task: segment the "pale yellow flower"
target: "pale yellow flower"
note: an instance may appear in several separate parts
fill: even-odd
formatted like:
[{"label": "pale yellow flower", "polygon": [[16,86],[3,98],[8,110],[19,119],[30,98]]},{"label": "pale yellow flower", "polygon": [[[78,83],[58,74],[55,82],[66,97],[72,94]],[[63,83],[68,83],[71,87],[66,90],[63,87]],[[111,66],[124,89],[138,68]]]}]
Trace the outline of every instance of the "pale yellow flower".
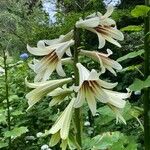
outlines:
[{"label": "pale yellow flower", "polygon": [[64,79],[52,80],[43,82],[31,83],[28,82],[27,79],[25,79],[25,83],[28,87],[33,88],[35,89],[33,90],[26,95],[27,100],[28,98],[28,103],[29,107],[28,109],[32,107],[32,106],[38,102],[45,96],[52,91],[59,87],[72,81],[72,79],[71,78],[68,78]]},{"label": "pale yellow flower", "polygon": [[56,121],[55,123],[49,131],[50,134],[57,134],[55,133],[60,132],[60,138],[64,140],[66,140],[68,137],[70,125],[72,117],[73,111],[73,107],[75,99],[73,98],[69,104],[68,105],[63,112]]},{"label": "pale yellow flower", "polygon": [[[70,45],[71,47],[74,43],[74,40],[71,40],[69,41],[57,44],[52,45],[50,46],[33,48],[28,45],[27,48],[30,53],[37,56],[44,56],[40,61],[36,61],[34,64],[34,71],[37,75],[35,77],[34,81],[36,82],[40,81],[44,81],[48,80],[53,71],[56,69],[57,73],[61,76],[65,76],[65,73],[62,67],[61,59],[66,51],[70,50]],[[31,69],[33,66],[31,67],[30,65]]]},{"label": "pale yellow flower", "polygon": [[99,79],[99,75],[94,68],[91,72],[82,65],[79,63],[78,62],[77,67],[79,71],[79,76],[80,80],[79,85],[75,90],[77,92],[78,92],[76,100],[74,106],[75,107],[77,108],[82,106],[86,98],[89,107],[93,115],[95,115],[96,111],[96,100],[97,100],[103,103],[110,104],[118,108],[124,108],[126,102],[124,99],[128,98],[130,95],[130,93],[121,93],[110,90],[108,90],[113,88],[118,84],[116,83],[109,83]]},{"label": "pale yellow flower", "polygon": [[99,42],[99,49],[104,47],[105,45],[106,40],[113,44],[114,44],[119,47],[121,47],[121,45],[115,40],[120,40],[121,42],[124,38],[123,34],[117,29],[115,21],[110,18],[109,18],[113,11],[113,6],[108,6],[107,11],[103,16],[100,12],[95,13],[91,15],[86,18],[84,19],[86,20],[81,19],[75,23],[77,28],[81,28],[86,29],[92,32],[97,34]]},{"label": "pale yellow flower", "polygon": [[123,69],[122,68],[122,67],[118,62],[111,59],[109,57],[112,53],[112,51],[108,49],[107,50],[108,54],[97,52],[99,51],[90,51],[82,50],[81,49],[80,54],[84,55],[93,59],[99,63],[100,63],[101,71],[101,73],[103,73],[107,70],[106,69],[108,70],[116,76],[116,73],[114,69],[119,70]]}]

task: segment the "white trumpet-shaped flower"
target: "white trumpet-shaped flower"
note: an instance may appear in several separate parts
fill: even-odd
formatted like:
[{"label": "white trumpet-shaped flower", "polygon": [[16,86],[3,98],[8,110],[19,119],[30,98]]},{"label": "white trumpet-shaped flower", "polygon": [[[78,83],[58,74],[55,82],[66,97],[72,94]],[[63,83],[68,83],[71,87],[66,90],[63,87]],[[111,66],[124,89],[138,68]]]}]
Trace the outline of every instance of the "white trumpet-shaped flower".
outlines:
[{"label": "white trumpet-shaped flower", "polygon": [[34,62],[34,65],[30,65],[31,69],[32,67],[34,71],[37,75],[36,75],[34,80],[35,82],[40,81],[44,81],[48,80],[53,71],[56,69],[57,73],[61,76],[65,76],[65,73],[62,67],[61,58],[63,57],[64,53],[68,51],[68,52],[70,53],[65,53],[69,55],[69,56],[72,54],[69,51],[70,51],[70,45],[71,47],[74,43],[74,40],[70,40],[70,41],[65,42],[48,46],[39,47],[35,48],[35,47],[33,48],[28,45],[27,46],[27,50],[32,54],[38,56],[44,56],[41,60],[37,61]]},{"label": "white trumpet-shaped flower", "polygon": [[37,47],[44,47],[45,45],[46,44],[50,46],[51,45],[57,44],[71,40],[73,37],[73,35],[74,31],[72,30],[65,35],[60,35],[60,37],[55,39],[49,40],[41,40],[37,43]]},{"label": "white trumpet-shaped flower", "polygon": [[119,47],[121,47],[121,45],[115,40],[120,40],[121,42],[124,38],[123,34],[117,29],[115,21],[110,18],[109,18],[113,11],[113,6],[109,5],[107,9],[107,12],[103,15],[99,12],[95,13],[91,15],[86,18],[84,19],[86,20],[80,19],[80,20],[76,22],[76,27],[79,28],[83,28],[88,30],[92,32],[97,34],[99,42],[99,49],[104,47],[105,43],[106,40],[115,45]]},{"label": "white trumpet-shaped flower", "polygon": [[108,58],[112,53],[112,51],[108,49],[107,50],[108,53],[107,54],[98,52],[99,51],[91,51],[81,50],[80,53],[81,54],[91,58],[99,63],[100,63],[101,71],[101,73],[103,73],[107,70],[106,69],[108,70],[116,76],[116,71],[115,73],[114,69],[119,70],[123,69],[122,68],[122,67],[118,62],[113,60],[109,58]]},{"label": "white trumpet-shaped flower", "polygon": [[76,100],[74,106],[75,108],[81,107],[85,100],[86,98],[89,107],[93,115],[97,114],[96,113],[96,99],[101,102],[103,103],[110,104],[118,108],[124,108],[126,102],[124,99],[128,98],[130,95],[130,93],[121,93],[110,90],[108,90],[113,88],[118,84],[116,83],[109,83],[99,79],[99,75],[94,68],[91,72],[82,65],[79,63],[78,62],[77,67],[79,71],[79,81],[80,79],[79,86],[74,90],[77,92],[78,92]]},{"label": "white trumpet-shaped flower", "polygon": [[61,79],[48,81],[35,83],[30,83],[26,80],[28,79],[25,79],[25,83],[28,87],[33,88],[35,89],[33,90],[26,95],[26,97],[28,100],[28,105],[29,105],[28,109],[32,107],[35,104],[41,100],[41,98],[42,98],[52,91],[59,87],[72,81],[72,79],[71,78],[67,78],[65,79]]},{"label": "white trumpet-shaped flower", "polygon": [[56,121],[55,123],[49,131],[50,134],[57,134],[55,133],[60,132],[60,135],[61,139],[62,139],[64,140],[68,138],[69,130],[72,117],[73,111],[73,107],[75,99],[73,98],[69,104],[65,109],[63,112]]}]

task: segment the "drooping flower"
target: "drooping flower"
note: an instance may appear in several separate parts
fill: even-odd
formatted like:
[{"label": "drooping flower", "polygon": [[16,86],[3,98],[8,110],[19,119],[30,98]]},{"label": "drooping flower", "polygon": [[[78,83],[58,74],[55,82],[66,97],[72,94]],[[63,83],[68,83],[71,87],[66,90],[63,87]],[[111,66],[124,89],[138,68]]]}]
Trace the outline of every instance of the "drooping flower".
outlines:
[{"label": "drooping flower", "polygon": [[118,84],[116,83],[109,83],[99,79],[99,75],[93,68],[91,72],[82,65],[79,63],[78,62],[77,67],[79,71],[79,81],[80,79],[79,86],[74,90],[77,92],[78,92],[76,100],[74,106],[75,108],[81,107],[85,100],[86,98],[89,107],[93,115],[97,114],[96,113],[96,100],[97,100],[103,103],[110,104],[118,108],[124,108],[126,102],[124,99],[128,98],[130,95],[130,93],[124,93],[116,92],[109,89],[115,88],[114,87]]},{"label": "drooping flower", "polygon": [[75,99],[73,98],[71,101],[60,116],[58,118],[55,123],[49,131],[50,134],[55,134],[59,132],[60,134],[60,138],[64,140],[66,140],[68,137],[70,125],[72,117],[73,111],[73,107]]},{"label": "drooping flower", "polygon": [[[58,44],[56,44],[49,46],[43,47],[31,48],[28,44],[27,48],[30,53],[37,56],[44,56],[40,61],[36,61],[34,65],[34,70],[37,75],[36,76],[34,80],[35,82],[40,81],[46,81],[50,76],[55,69],[56,69],[58,74],[61,76],[65,76],[65,73],[63,69],[62,68],[61,59],[63,56],[65,52],[70,51],[70,46],[71,46],[74,44],[74,40],[72,40]],[[67,53],[70,57],[70,53],[71,52]]]},{"label": "drooping flower", "polygon": [[88,17],[84,19],[86,20],[80,19],[80,20],[76,22],[76,27],[79,28],[83,28],[88,30],[92,32],[97,34],[99,42],[99,49],[103,48],[105,44],[105,40],[106,40],[115,45],[119,47],[121,47],[121,46],[116,40],[122,41],[124,38],[123,34],[118,30],[116,26],[116,22],[110,18],[109,18],[113,11],[113,6],[109,5],[107,9],[107,12],[103,15],[99,12],[93,14],[89,16],[86,16]]},{"label": "drooping flower", "polygon": [[98,52],[99,51],[91,51],[81,50],[80,53],[82,55],[84,55],[93,59],[99,63],[100,63],[101,71],[101,73],[103,73],[107,70],[106,69],[108,70],[116,76],[116,71],[115,73],[114,69],[119,70],[123,69],[122,68],[122,67],[118,62],[113,60],[109,58],[108,58],[112,53],[112,51],[108,49],[107,50],[107,54]]},{"label": "drooping flower", "polygon": [[37,43],[37,47],[45,47],[45,43],[46,44],[50,46],[52,45],[61,43],[66,42],[72,39],[73,37],[73,35],[74,31],[72,30],[65,35],[60,35],[60,37],[55,39],[49,40],[41,40]]},{"label": "drooping flower", "polygon": [[70,78],[68,78],[64,79],[52,80],[43,82],[31,83],[28,82],[27,79],[25,79],[25,83],[28,87],[33,88],[35,89],[33,90],[26,95],[26,97],[28,100],[28,105],[29,105],[28,109],[32,107],[35,104],[41,100],[41,98],[42,98],[52,91],[59,87],[72,81],[72,79]]}]

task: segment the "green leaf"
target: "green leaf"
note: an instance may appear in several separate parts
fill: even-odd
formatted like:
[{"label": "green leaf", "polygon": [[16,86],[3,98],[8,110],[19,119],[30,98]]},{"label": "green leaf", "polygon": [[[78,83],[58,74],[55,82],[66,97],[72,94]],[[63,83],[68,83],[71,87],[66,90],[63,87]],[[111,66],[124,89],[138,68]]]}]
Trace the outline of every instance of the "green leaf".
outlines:
[{"label": "green leaf", "polygon": [[144,88],[150,87],[150,76],[148,76],[148,78],[144,81],[143,81],[139,79],[135,79],[135,82],[134,80],[133,84],[130,85],[129,88],[131,91],[138,91],[143,89]]},{"label": "green leaf", "polygon": [[123,60],[134,58],[143,54],[144,52],[143,48],[142,50],[140,50],[129,53],[128,54],[117,59],[118,62],[125,61]]},{"label": "green leaf", "polygon": [[0,141],[0,148],[3,148],[8,146],[8,144],[4,142]]},{"label": "green leaf", "polygon": [[122,150],[137,150],[137,145],[134,138],[132,137],[125,136],[124,134],[117,131],[115,132],[106,132],[102,134],[96,136],[90,140],[89,145],[88,144],[89,149],[94,150],[102,150],[106,149],[117,150],[115,149]]},{"label": "green leaf", "polygon": [[4,109],[0,109],[0,123],[6,123],[6,121],[5,110]]},{"label": "green leaf", "polygon": [[143,30],[142,26],[130,25],[129,26],[122,28],[121,31],[125,31],[134,32],[138,32],[142,30]]},{"label": "green leaf", "polygon": [[18,116],[24,114],[21,110],[16,110],[10,114],[13,116]]},{"label": "green leaf", "polygon": [[4,135],[6,138],[9,137],[15,138],[20,136],[25,133],[29,131],[28,130],[27,127],[18,127],[14,128],[14,129],[10,131],[6,131],[4,134]]},{"label": "green leaf", "polygon": [[131,15],[134,17],[146,17],[150,9],[150,7],[143,5],[138,5],[131,11]]}]

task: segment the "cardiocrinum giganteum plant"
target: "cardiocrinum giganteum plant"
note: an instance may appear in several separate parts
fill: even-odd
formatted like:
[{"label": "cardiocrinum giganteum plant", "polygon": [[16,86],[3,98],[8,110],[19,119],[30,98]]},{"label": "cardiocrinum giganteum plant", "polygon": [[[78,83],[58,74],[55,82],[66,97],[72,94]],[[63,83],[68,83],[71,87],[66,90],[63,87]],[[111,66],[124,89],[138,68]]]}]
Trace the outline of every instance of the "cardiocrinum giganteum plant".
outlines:
[{"label": "cardiocrinum giganteum plant", "polygon": [[[127,123],[122,116],[120,111],[125,107],[126,101],[124,100],[130,97],[130,92],[124,93],[119,92],[112,90],[118,83],[110,83],[105,81],[101,79],[101,74],[105,74],[106,69],[116,77],[116,70],[121,70],[122,66],[116,61],[109,58],[112,52],[109,48],[106,53],[104,53],[97,51],[92,51],[74,48],[72,53],[70,49],[73,47],[76,47],[76,40],[75,36],[77,31],[73,30],[65,35],[61,35],[59,38],[51,40],[42,40],[37,43],[37,47],[33,47],[27,46],[27,50],[32,54],[41,58],[39,59],[35,59],[28,65],[35,73],[34,83],[30,83],[25,79],[26,85],[30,88],[34,88],[26,96],[30,108],[38,102],[42,100],[46,96],[52,97],[49,106],[52,107],[64,102],[68,104],[66,107],[57,119],[53,126],[44,134],[48,135],[51,134],[50,146],[54,146],[60,142],[61,143],[60,147],[63,149],[66,149],[68,144],[70,147],[70,141],[74,141],[74,146],[75,144],[78,150],[81,146],[82,127],[80,126],[81,122],[81,109],[87,104],[93,116],[97,113],[96,103],[99,102],[104,103],[110,107],[116,116],[116,122],[121,121],[125,124]],[[82,28],[97,34],[99,43],[98,49],[104,48],[106,41],[107,41],[121,48],[121,45],[116,41],[125,39],[123,35],[116,27],[116,23],[113,19],[109,18],[113,11],[113,6],[107,6],[107,12],[103,15],[99,12],[98,12],[86,17],[85,19],[80,19],[76,22],[75,29]],[[94,69],[90,70],[85,67],[78,59],[78,56],[85,56],[90,58],[99,63],[99,69],[97,70]],[[71,63],[74,67],[74,75],[65,78],[66,74],[63,68],[63,64]],[[61,78],[53,80],[51,79],[51,75],[55,70]],[[64,56],[68,56],[65,59]]]}]

